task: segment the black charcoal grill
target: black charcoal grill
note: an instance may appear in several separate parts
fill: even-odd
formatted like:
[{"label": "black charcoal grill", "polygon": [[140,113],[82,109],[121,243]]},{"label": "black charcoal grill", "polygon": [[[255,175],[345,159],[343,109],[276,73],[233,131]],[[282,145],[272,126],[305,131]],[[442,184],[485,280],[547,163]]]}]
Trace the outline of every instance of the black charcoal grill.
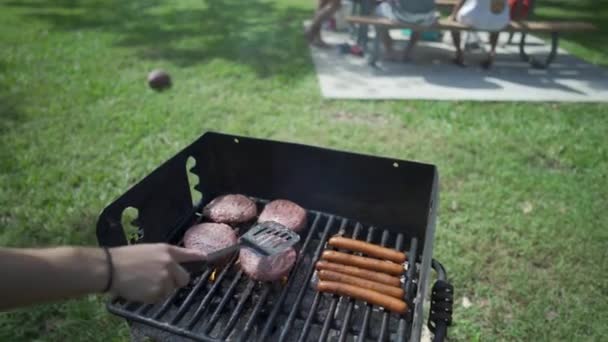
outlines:
[{"label": "black charcoal grill", "polygon": [[[105,246],[118,246],[133,243],[166,242],[179,244],[185,230],[200,219],[201,208],[219,194],[240,193],[253,197],[261,207],[265,201],[280,198],[290,199],[308,209],[308,227],[302,234],[297,262],[286,280],[272,283],[260,283],[249,279],[239,269],[235,260],[220,270],[207,269],[195,276],[187,287],[177,291],[162,303],[147,305],[115,299],[108,304],[109,311],[125,318],[131,323],[163,332],[164,336],[183,337],[200,341],[329,341],[419,341],[424,320],[423,305],[432,265],[438,270],[439,281],[445,278],[445,271],[432,257],[436,212],[438,201],[438,173],[434,165],[355,154],[296,144],[270,141],[215,133],[207,133],[166,162],[104,209],[99,218],[97,232],[99,244]],[[337,233],[395,248],[408,253],[407,269],[403,284],[410,310],[405,316],[391,313],[378,307],[344,297],[317,293],[314,288],[314,264],[325,247],[326,239]],[[450,322],[451,306],[451,288],[443,281],[439,286],[435,286],[429,327],[438,329],[437,338],[441,338]],[[124,210],[130,207],[138,209],[138,216],[134,223],[139,229],[136,238],[129,238],[121,223]],[[195,173],[200,181],[194,188],[203,195],[201,202],[193,203],[187,172]],[[195,158],[196,165],[187,171],[186,164],[189,157]]]}]

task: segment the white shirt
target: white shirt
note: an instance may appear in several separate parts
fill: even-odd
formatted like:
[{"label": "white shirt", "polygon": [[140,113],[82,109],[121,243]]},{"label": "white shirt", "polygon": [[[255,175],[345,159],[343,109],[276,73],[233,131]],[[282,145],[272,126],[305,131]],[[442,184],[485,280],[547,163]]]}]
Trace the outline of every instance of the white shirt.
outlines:
[{"label": "white shirt", "polygon": [[458,22],[481,30],[498,31],[505,27],[510,22],[508,0],[467,0],[460,9],[456,18]]}]

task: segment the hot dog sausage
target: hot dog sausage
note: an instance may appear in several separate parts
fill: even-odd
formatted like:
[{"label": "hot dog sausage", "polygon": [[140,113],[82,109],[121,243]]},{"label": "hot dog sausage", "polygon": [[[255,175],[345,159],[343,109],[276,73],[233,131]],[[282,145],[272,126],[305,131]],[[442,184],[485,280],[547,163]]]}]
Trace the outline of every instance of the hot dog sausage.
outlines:
[{"label": "hot dog sausage", "polygon": [[403,301],[383,294],[376,291],[371,290],[347,284],[329,281],[319,281],[317,285],[317,290],[321,292],[333,293],[342,296],[346,296],[367,302],[367,303],[384,307],[386,309],[396,313],[403,314],[407,311],[407,304]]},{"label": "hot dog sausage", "polygon": [[365,257],[353,255],[335,251],[328,250],[323,252],[322,259],[341,264],[355,266],[375,271],[387,273],[393,275],[401,275],[404,270],[402,265],[391,262]]},{"label": "hot dog sausage", "polygon": [[318,275],[320,280],[324,280],[336,282],[353,285],[364,288],[372,290],[400,299],[404,298],[404,290],[398,287],[391,286],[376,282],[344,274],[337,272],[326,270],[321,270]]},{"label": "hot dog sausage", "polygon": [[329,245],[337,248],[351,250],[349,251],[360,252],[372,257],[389,260],[398,263],[402,263],[406,261],[406,256],[403,252],[362,241],[339,236],[335,236],[329,239]]},{"label": "hot dog sausage", "polygon": [[388,275],[384,273],[371,271],[366,269],[345,265],[334,263],[322,260],[321,260],[316,263],[316,270],[328,270],[370,280],[392,286],[400,287],[401,283],[398,277]]}]

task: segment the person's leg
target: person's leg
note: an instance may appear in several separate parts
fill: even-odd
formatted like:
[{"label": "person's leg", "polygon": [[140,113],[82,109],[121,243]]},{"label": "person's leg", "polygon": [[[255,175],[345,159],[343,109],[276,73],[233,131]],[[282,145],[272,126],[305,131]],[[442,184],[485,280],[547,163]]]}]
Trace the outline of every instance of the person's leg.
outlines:
[{"label": "person's leg", "polygon": [[[313,33],[313,40],[320,42],[323,42],[321,36],[321,27],[323,23],[324,22],[320,22],[319,25],[316,25],[316,29]],[[325,7],[329,5],[331,0],[319,0],[316,12],[317,13],[321,12]]]},{"label": "person's leg", "polygon": [[462,66],[464,66],[464,59],[462,50],[461,45],[461,35],[459,31],[451,31],[451,35],[453,40],[454,45],[456,49],[456,54],[454,60],[453,60],[455,64]]},{"label": "person's leg", "polygon": [[379,35],[382,42],[384,46],[386,52],[391,52],[392,54],[393,48],[393,41],[391,37],[390,38],[389,30],[385,28],[378,27],[377,30],[377,34]]},{"label": "person's leg", "polygon": [[[399,59],[395,52],[393,48],[393,41],[389,33],[389,29],[381,26],[376,26],[376,33],[379,37],[384,47],[384,59],[391,60],[395,61]],[[386,18],[391,20],[395,20],[391,5],[386,2],[382,2],[375,8],[374,12],[376,16]]]},{"label": "person's leg", "polygon": [[481,64],[484,69],[489,69],[492,65],[493,64],[496,53],[496,48],[499,36],[499,32],[491,32],[490,35],[490,39],[491,49],[486,60]]},{"label": "person's leg", "polygon": [[391,37],[390,38],[389,30],[386,28],[378,28],[377,30],[377,34],[378,34],[384,46],[384,55],[385,59],[395,61],[399,59],[399,58],[396,54],[393,48],[393,41]]},{"label": "person's leg", "polygon": [[404,51],[403,57],[402,57],[405,62],[411,58],[411,54],[415,46],[419,40],[421,36],[421,32],[419,31],[411,31],[410,39],[409,40],[408,45]]},{"label": "person's leg", "polygon": [[326,7],[330,0],[318,0],[317,8],[311,22],[310,26],[305,30],[305,35],[308,41],[312,44],[317,39],[318,33],[321,30],[316,28],[321,26],[318,24],[319,18],[320,20],[319,13]]},{"label": "person's leg", "polygon": [[321,27],[324,21],[330,18],[340,8],[341,4],[340,0],[320,0],[318,6],[319,6],[317,10],[310,26],[306,32],[306,36],[310,43],[320,46],[327,46],[321,38]]},{"label": "person's leg", "polygon": [[514,37],[514,32],[510,32],[509,35],[507,43],[504,45],[510,45],[512,43],[513,35]]},{"label": "person's leg", "polygon": [[316,8],[317,13],[319,11],[323,8],[328,4],[330,0],[319,0],[318,3],[317,10]]}]

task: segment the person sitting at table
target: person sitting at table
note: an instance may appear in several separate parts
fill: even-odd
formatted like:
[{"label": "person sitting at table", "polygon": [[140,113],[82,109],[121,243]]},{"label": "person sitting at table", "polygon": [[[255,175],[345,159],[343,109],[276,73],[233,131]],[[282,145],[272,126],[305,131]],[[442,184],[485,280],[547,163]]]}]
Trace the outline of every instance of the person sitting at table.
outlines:
[{"label": "person sitting at table", "polygon": [[[490,68],[493,63],[496,52],[495,52],[500,30],[509,24],[509,7],[506,0],[461,0],[453,10],[452,17],[455,21],[479,30],[490,31],[490,39],[491,49],[486,60],[481,63],[482,67],[486,69]],[[464,57],[461,45],[461,36],[459,31],[451,31],[451,33],[456,50],[456,55],[454,61],[457,65],[464,66]]]},{"label": "person sitting at table", "polygon": [[[530,13],[530,4],[531,0],[508,0],[510,11],[510,19],[518,21],[519,20],[523,20],[527,19]],[[514,32],[509,32],[508,44],[510,44],[514,35]]]},{"label": "person sitting at table", "polygon": [[[436,22],[439,16],[435,9],[435,0],[387,0],[380,3],[376,8],[375,15],[395,21],[422,26],[431,26]],[[402,54],[396,53],[393,48],[393,42],[390,36],[388,28],[378,28],[379,34],[384,46],[386,59],[406,61],[410,59],[414,47],[420,38],[421,32],[417,30],[412,30],[408,44]]]},{"label": "person sitting at table", "polygon": [[341,5],[341,0],[318,0],[318,4],[317,9],[310,25],[305,32],[305,36],[309,43],[318,47],[328,47],[329,45],[322,40],[321,33],[321,28],[323,23],[330,18],[340,9]]}]

